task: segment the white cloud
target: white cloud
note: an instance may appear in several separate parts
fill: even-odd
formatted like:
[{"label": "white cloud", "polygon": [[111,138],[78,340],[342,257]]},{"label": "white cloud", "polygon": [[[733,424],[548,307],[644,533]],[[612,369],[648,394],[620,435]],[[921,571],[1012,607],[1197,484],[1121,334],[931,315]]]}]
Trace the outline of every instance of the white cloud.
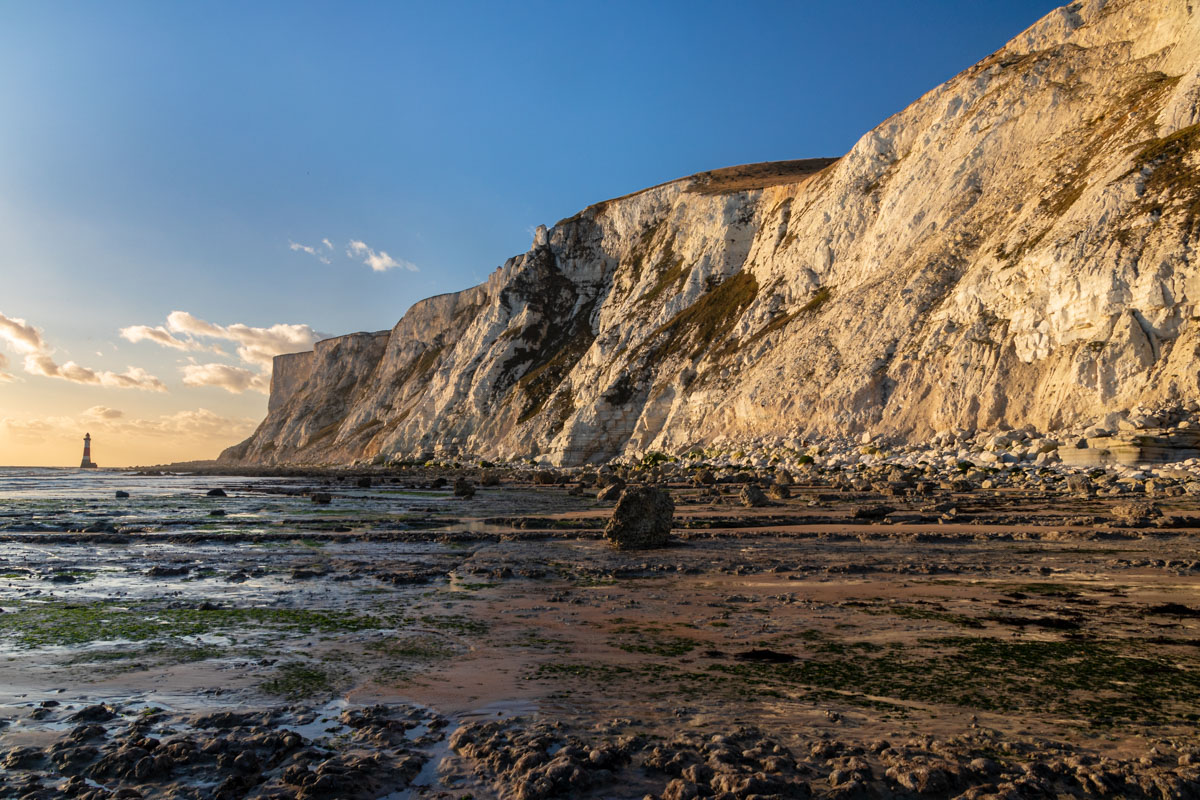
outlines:
[{"label": "white cloud", "polygon": [[253,327],[238,323],[228,326],[220,326],[198,318],[185,311],[173,311],[168,315],[167,328],[172,332],[191,336],[221,339],[235,343],[238,356],[246,363],[264,368],[269,368],[275,355],[312,349],[313,345],[321,336],[308,325],[296,324],[277,324],[267,328]]},{"label": "white cloud", "polygon": [[[39,330],[22,319],[11,318],[0,313],[0,340],[6,341],[12,348],[24,355],[24,371],[30,374],[61,379],[76,383],[114,388],[129,388],[161,392],[166,390],[166,386],[157,378],[138,367],[128,367],[124,373],[94,370],[70,361],[59,365],[52,356],[53,348],[48,346]],[[13,376],[0,373],[0,381],[14,381]],[[5,357],[0,366],[4,366],[8,362]]]},{"label": "white cloud", "polygon": [[248,369],[216,363],[186,365],[183,369],[184,374],[183,381],[188,386],[212,386],[221,388],[232,393],[239,394],[248,390],[268,394],[270,378],[268,374],[257,373]]},{"label": "white cloud", "polygon": [[418,271],[418,267],[410,261],[393,259],[385,250],[377,252],[360,240],[352,240],[348,246],[347,255],[351,257],[361,257],[364,264],[370,266],[373,271],[381,272],[394,268],[401,268],[414,272]]},{"label": "white cloud", "polygon": [[[289,247],[292,251],[303,252],[316,258],[324,264],[331,264],[330,259],[323,253],[319,251],[315,247],[301,244],[289,240]],[[324,242],[328,242],[327,238]]]},{"label": "white cloud", "polygon": [[322,238],[322,243],[328,250],[333,251],[334,247],[331,241],[327,238]]},{"label": "white cloud", "polygon": [[40,331],[22,319],[8,317],[0,312],[0,338],[8,342],[14,349],[23,354],[31,354],[46,351],[47,348]]},{"label": "white cloud", "polygon": [[89,385],[95,385],[112,388],[139,389],[149,391],[164,392],[168,389],[158,378],[148,373],[142,368],[130,366],[122,374],[109,371],[96,371],[69,361],[61,365],[57,364],[51,356],[44,353],[38,353],[25,356],[24,368],[27,373]]},{"label": "white cloud", "polygon": [[175,337],[172,333],[162,326],[137,325],[119,329],[120,336],[133,343],[145,341],[153,342],[162,346],[185,351],[207,351],[222,352],[218,346],[208,346],[189,338],[182,339]]}]

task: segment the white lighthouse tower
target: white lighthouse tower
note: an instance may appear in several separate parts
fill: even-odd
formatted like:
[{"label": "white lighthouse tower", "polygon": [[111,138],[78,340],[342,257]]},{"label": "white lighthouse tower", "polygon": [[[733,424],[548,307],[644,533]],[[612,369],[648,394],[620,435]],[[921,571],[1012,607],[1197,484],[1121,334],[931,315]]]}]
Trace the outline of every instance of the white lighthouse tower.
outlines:
[{"label": "white lighthouse tower", "polygon": [[91,441],[90,433],[85,433],[83,456],[81,464],[81,468],[96,468],[97,466],[91,459],[90,445]]}]

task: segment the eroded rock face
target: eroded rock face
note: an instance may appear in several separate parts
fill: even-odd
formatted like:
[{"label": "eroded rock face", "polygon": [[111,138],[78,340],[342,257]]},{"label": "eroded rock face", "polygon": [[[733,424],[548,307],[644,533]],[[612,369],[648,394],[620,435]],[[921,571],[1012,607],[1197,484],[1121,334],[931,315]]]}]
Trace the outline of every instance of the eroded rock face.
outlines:
[{"label": "eroded rock face", "polygon": [[929,93],[864,136],[842,159],[717,170],[595,205],[537,235],[529,252],[510,259],[479,287],[418,302],[391,331],[321,341],[311,356],[283,356],[277,361],[269,414],[253,437],[222,455],[227,462],[298,463],[468,455],[491,459],[543,458],[566,465],[721,443],[723,437],[863,435],[916,439],[950,429],[1059,428],[1198,394],[1200,269],[1195,258],[1200,190],[1192,177],[1200,166],[1200,26],[1187,0],[1088,0],[1051,13],[1000,50]]},{"label": "eroded rock face", "polygon": [[668,545],[673,521],[674,503],[667,491],[653,487],[632,487],[624,490],[604,531],[605,536],[614,547],[624,550],[648,549]]}]

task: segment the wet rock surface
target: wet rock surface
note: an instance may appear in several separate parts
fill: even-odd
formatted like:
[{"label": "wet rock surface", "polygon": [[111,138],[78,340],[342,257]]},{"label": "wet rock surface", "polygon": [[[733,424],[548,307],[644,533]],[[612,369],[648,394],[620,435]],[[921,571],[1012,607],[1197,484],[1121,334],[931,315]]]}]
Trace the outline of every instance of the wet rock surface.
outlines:
[{"label": "wet rock surface", "polygon": [[[198,481],[128,483],[131,498],[115,503],[113,486],[99,486],[92,499],[14,499],[0,518],[0,797],[563,798],[1189,797],[1200,791],[1200,746],[1193,718],[1200,703],[1200,497],[1183,489],[1192,475],[1148,472],[1138,485],[1117,471],[1087,473],[1090,491],[1070,484],[1070,473],[940,472],[889,464],[858,470],[777,469],[664,463],[588,472],[490,468],[490,485],[472,473],[377,472],[367,488],[356,476],[224,481],[226,516],[215,520]],[[629,491],[660,486],[674,507],[674,547],[640,551],[614,550],[603,535],[613,508],[575,490],[619,482]],[[748,486],[787,487],[766,506],[743,506],[740,493]],[[485,487],[473,497],[454,497],[458,480]],[[338,496],[333,506],[313,506],[314,490]]]}]

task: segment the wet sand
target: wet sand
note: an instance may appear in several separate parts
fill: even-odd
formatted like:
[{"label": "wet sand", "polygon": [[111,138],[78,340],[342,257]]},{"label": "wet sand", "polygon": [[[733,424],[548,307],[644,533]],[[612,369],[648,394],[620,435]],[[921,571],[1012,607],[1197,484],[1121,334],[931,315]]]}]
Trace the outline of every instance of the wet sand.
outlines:
[{"label": "wet sand", "polygon": [[[742,507],[737,484],[671,487],[677,509],[672,547],[618,553],[601,536],[612,505],[596,501],[594,487],[533,485],[514,475],[463,500],[419,475],[358,481],[353,478],[129,480],[129,500],[90,496],[6,500],[0,523],[0,797],[152,797],[860,797],[1189,796],[1200,789],[1200,552],[1200,510],[1192,497],[1163,498],[1141,519],[1113,511],[1123,500],[1010,489],[883,496],[804,482],[767,507]],[[329,506],[310,502],[316,490],[332,494]]]}]

